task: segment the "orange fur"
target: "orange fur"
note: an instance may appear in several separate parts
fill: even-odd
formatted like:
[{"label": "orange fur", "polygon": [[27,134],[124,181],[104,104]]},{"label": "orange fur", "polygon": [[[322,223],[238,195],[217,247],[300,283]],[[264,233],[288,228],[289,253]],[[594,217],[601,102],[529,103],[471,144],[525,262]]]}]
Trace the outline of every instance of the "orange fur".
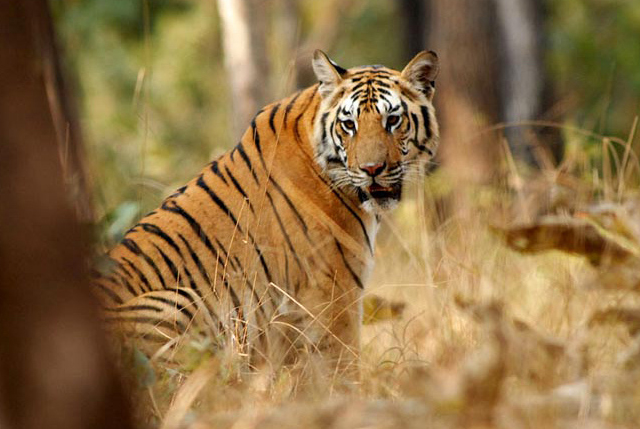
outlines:
[{"label": "orange fur", "polygon": [[[355,189],[353,184],[335,182],[328,165],[319,148],[324,128],[359,82],[370,82],[386,91],[392,91],[408,106],[396,130],[384,126],[385,116],[370,106],[358,116],[358,131],[350,135],[338,124],[348,158],[343,170],[355,170],[367,163],[388,165],[378,180],[383,190],[401,184],[404,176],[393,177],[392,167],[416,161],[419,157],[430,159],[437,145],[437,127],[431,102],[432,88],[416,88],[415,76],[383,68],[352,69],[343,73],[324,61],[316,71],[323,82],[266,107],[258,113],[237,147],[209,164],[201,174],[164,201],[160,208],[143,218],[109,254],[114,270],[96,278],[96,289],[104,298],[106,318],[144,337],[146,341],[174,339],[191,330],[235,344],[258,361],[264,355],[273,362],[272,350],[285,351],[282,358],[290,361],[301,350],[320,353],[337,364],[350,365],[358,355],[362,289],[372,264],[377,211],[386,207],[380,202],[376,207],[375,187]],[[368,200],[375,210],[369,210],[363,200],[371,190]],[[335,87],[327,85],[335,78]]]}]

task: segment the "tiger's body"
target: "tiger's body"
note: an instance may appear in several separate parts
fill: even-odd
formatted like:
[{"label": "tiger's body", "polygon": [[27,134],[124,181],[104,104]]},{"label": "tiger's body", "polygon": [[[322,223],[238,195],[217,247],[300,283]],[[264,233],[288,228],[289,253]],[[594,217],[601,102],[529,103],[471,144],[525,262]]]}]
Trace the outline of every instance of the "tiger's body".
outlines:
[{"label": "tiger's body", "polygon": [[165,342],[192,329],[217,338],[221,333],[253,356],[263,356],[284,340],[285,355],[302,348],[322,352],[326,358],[350,363],[357,356],[361,315],[360,300],[372,264],[378,212],[391,207],[399,200],[404,178],[413,167],[431,159],[437,147],[438,129],[431,100],[438,59],[431,53],[420,53],[401,73],[379,66],[343,70],[321,53],[316,53],[313,66],[321,82],[259,111],[237,147],[209,164],[197,177],[169,197],[128,232],[122,242],[109,253],[114,269],[94,281],[103,299],[107,318],[145,337],[145,342]]}]

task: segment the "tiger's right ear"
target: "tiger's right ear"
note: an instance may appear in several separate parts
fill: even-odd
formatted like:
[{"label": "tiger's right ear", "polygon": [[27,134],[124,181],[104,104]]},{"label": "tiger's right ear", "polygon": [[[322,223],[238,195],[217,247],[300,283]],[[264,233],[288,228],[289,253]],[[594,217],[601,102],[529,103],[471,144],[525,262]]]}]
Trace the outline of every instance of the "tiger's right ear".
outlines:
[{"label": "tiger's right ear", "polygon": [[347,72],[347,70],[339,66],[333,61],[323,52],[320,50],[316,50],[313,57],[312,64],[315,75],[320,82],[319,92],[323,98],[332,93],[342,80],[342,76]]}]

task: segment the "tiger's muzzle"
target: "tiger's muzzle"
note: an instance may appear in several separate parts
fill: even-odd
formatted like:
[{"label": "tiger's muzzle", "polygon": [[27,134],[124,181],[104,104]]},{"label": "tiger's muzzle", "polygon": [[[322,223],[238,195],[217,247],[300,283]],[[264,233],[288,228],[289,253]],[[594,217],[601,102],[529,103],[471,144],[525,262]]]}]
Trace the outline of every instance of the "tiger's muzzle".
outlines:
[{"label": "tiger's muzzle", "polygon": [[388,168],[386,163],[380,164],[365,164],[360,166],[360,174],[353,174],[353,185],[356,187],[359,199],[365,208],[376,210],[385,210],[393,208],[399,201],[402,195],[403,173],[402,167],[399,165],[393,168]]}]

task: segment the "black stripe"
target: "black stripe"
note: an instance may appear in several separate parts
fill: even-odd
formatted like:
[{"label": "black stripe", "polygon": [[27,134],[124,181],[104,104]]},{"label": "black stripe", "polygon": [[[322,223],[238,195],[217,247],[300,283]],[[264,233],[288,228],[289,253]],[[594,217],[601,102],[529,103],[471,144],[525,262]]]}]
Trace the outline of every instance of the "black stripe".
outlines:
[{"label": "black stripe", "polygon": [[[211,279],[198,256],[189,243],[182,234],[178,233],[179,238],[182,240],[199,271],[203,279],[209,286],[213,284]],[[217,315],[209,305],[203,293],[194,281],[186,267],[185,270],[190,279],[191,286],[202,300],[211,316],[217,320],[221,324]],[[221,299],[214,288],[209,289],[214,295],[218,301]],[[218,257],[216,252],[216,265],[218,262]]]},{"label": "black stripe", "polygon": [[122,263],[111,258],[108,258],[113,261],[114,261],[114,264],[116,264],[116,269],[115,267],[116,272],[119,268],[129,279],[133,279],[133,275],[127,270],[125,266],[122,265]]},{"label": "black stripe", "polygon": [[234,225],[236,225],[239,231],[242,233],[242,230],[236,217],[226,205],[213,191],[205,182],[202,175],[200,175],[197,181],[197,186],[204,190],[215,204],[230,218]]},{"label": "black stripe", "polygon": [[258,152],[260,156],[261,158],[262,156],[262,150],[260,142],[260,137],[258,132],[257,130],[256,119],[255,116],[252,120],[250,125],[252,130],[252,136]]},{"label": "black stripe", "polygon": [[117,304],[122,304],[123,302],[122,298],[114,291],[105,285],[98,281],[97,281],[93,283],[93,284],[105,292],[105,294],[109,296],[109,298]]},{"label": "black stripe", "polygon": [[239,299],[234,290],[229,284],[226,278],[223,278],[223,284],[231,296],[232,302],[233,302],[235,307],[234,308],[238,310],[239,315],[242,320],[243,323],[246,324],[242,310],[242,307]]},{"label": "black stripe", "polygon": [[274,186],[274,187],[281,195],[285,200],[287,204],[293,212],[296,217],[301,225],[305,234],[305,236],[309,237],[308,232],[308,227],[305,222],[300,213],[295,206],[286,193],[278,183],[270,176],[270,181]]},{"label": "black stripe", "polygon": [[[240,226],[235,216],[217,196],[206,184],[201,175],[198,179],[197,184],[199,187],[206,191],[210,198],[218,205],[221,210],[227,214],[237,227],[239,232],[244,235],[243,229]],[[265,260],[252,235],[250,232],[246,232],[251,242],[253,243],[254,249],[258,255],[263,268],[268,280],[271,281],[271,276]],[[225,258],[228,259],[228,253],[223,249],[225,254]],[[222,247],[221,243],[217,243]]]},{"label": "black stripe", "polygon": [[[125,286],[125,287],[132,295],[136,296],[137,294],[131,284],[126,277],[119,272],[114,272],[113,276],[114,274],[118,278],[120,284]],[[126,272],[124,269],[121,271]]]},{"label": "black stripe", "polygon": [[285,241],[290,249],[296,260],[298,267],[302,270],[302,265],[300,261],[297,253],[293,246],[293,245],[283,223],[271,196],[269,192],[266,192],[266,195],[271,205],[273,211],[282,233],[285,239]]},{"label": "black stripe", "polygon": [[414,129],[414,134],[413,143],[418,149],[422,149],[423,145],[420,145],[418,137],[419,129],[419,125],[418,118],[416,114],[412,112],[411,115],[412,121],[414,125],[415,131]]},{"label": "black stripe", "polygon": [[161,256],[163,260],[169,269],[175,281],[178,282],[179,278],[178,271],[174,263],[162,249],[154,243],[153,244],[154,246]]},{"label": "black stripe", "polygon": [[184,266],[183,269],[187,277],[189,282],[190,288],[194,290],[204,304],[207,305],[207,303],[205,299],[202,295],[192,275],[186,266]]},{"label": "black stripe", "polygon": [[122,270],[131,280],[135,280],[134,277],[135,277],[134,274],[132,274],[126,266],[121,263],[119,263],[119,266]]},{"label": "black stripe", "polygon": [[364,288],[361,280],[350,265],[347,260],[341,245],[340,244],[337,239],[334,238],[337,247],[345,266],[348,270],[356,284],[360,289]]},{"label": "black stripe", "polygon": [[[129,267],[135,272],[138,277],[147,288],[146,291],[151,291],[152,289],[151,285],[146,277],[138,267],[134,265],[132,261],[127,258],[122,257],[124,258],[122,258]],[[140,288],[144,291],[145,291],[144,288]]]},{"label": "black stripe", "polygon": [[153,270],[160,281],[162,285],[163,289],[167,289],[165,281],[159,269],[154,260],[141,249],[136,242],[131,239],[124,238],[121,243],[130,251],[138,256],[141,256],[146,262]]},{"label": "black stripe", "polygon": [[236,147],[237,150],[240,154],[247,167],[250,171],[255,181],[258,186],[260,185],[259,181],[255,172],[249,158],[246,153],[241,142]]},{"label": "black stripe", "polygon": [[186,266],[183,268],[186,275],[189,281],[190,287],[198,296],[201,301],[212,318],[218,322],[218,328],[222,330],[222,324],[217,315],[211,307],[206,299],[203,295],[195,281],[192,275]]},{"label": "black stripe", "polygon": [[286,129],[288,116],[293,106],[302,93],[302,91],[299,91],[288,104],[285,108],[284,121],[283,120],[284,124],[285,129]]},{"label": "black stripe", "polygon": [[[244,278],[245,278],[245,283],[253,290],[255,289],[253,285],[250,282],[249,284],[248,275],[239,259],[235,256],[233,257],[237,265],[239,266]],[[275,297],[273,296],[271,290],[272,290],[271,286],[266,288],[266,293],[268,294],[271,299],[273,303],[277,302]],[[258,293],[254,291],[256,299],[259,300],[259,298],[257,294]],[[266,313],[265,316],[266,318]]]},{"label": "black stripe", "polygon": [[[172,194],[168,197],[166,198],[173,198],[178,196],[184,193],[186,189],[186,185],[179,188]],[[155,212],[150,212],[153,213]]]},{"label": "black stripe", "polygon": [[362,81],[351,88],[351,92],[354,93],[355,93],[361,88],[365,85],[366,85],[371,81],[369,80],[365,81]]},{"label": "black stripe", "polygon": [[258,152],[258,155],[261,162],[265,171],[268,171],[263,155],[260,140],[260,136],[256,126],[255,118],[254,118],[251,123],[252,133],[254,143]]},{"label": "black stripe", "polygon": [[211,164],[210,168],[212,172],[226,184],[228,185],[228,183],[226,179],[222,173],[219,169],[218,163],[217,159],[211,163]]},{"label": "black stripe", "polygon": [[159,227],[157,225],[149,223],[141,223],[137,225],[143,228],[143,230],[159,237],[164,241],[172,248],[182,257],[182,254],[179,247],[171,237]]},{"label": "black stripe", "polygon": [[266,276],[268,282],[272,282],[272,278],[270,272],[268,268],[265,260],[261,251],[254,240],[250,233],[249,236],[254,245],[254,249],[258,255],[262,266]]},{"label": "black stripe", "polygon": [[[194,218],[174,201],[165,201],[162,206],[162,209],[182,216],[189,224],[194,232],[205,245],[212,255],[218,260],[218,252],[216,251],[209,238],[200,225]],[[195,253],[193,253],[191,248],[181,234],[178,234],[190,251],[192,258]],[[211,279],[207,276],[204,276],[205,279]],[[172,206],[168,205],[172,202]]]},{"label": "black stripe", "polygon": [[290,284],[289,271],[289,260],[288,255],[286,251],[286,249],[284,249],[285,263],[285,278],[284,280],[288,290],[290,290],[289,288]]},{"label": "black stripe", "polygon": [[420,108],[422,115],[424,123],[426,135],[427,139],[431,139],[432,135],[429,116],[428,108],[427,107],[423,105],[424,106],[420,106]]},{"label": "black stripe", "polygon": [[[340,143],[340,145],[334,140],[332,139],[334,146],[336,149],[340,149],[342,145],[342,139],[340,135],[336,131],[335,126],[336,122],[335,121],[331,123],[329,130],[330,135],[333,137],[337,137],[337,138]],[[345,131],[340,127],[343,132]]]},{"label": "black stripe", "polygon": [[358,222],[360,225],[366,242],[370,252],[370,254],[373,254],[373,249],[371,241],[363,221],[358,215],[348,204],[342,197],[337,190],[332,188],[332,192],[348,210]]},{"label": "black stripe", "polygon": [[150,296],[146,298],[163,303],[171,307],[171,308],[175,308],[186,316],[190,320],[194,319],[194,315],[183,305],[177,302],[167,298],[163,297],[154,296]]},{"label": "black stripe", "polygon": [[[256,310],[261,315],[263,320],[268,324],[269,323],[269,319],[266,314],[266,310],[263,308],[264,304],[257,292],[254,286],[249,281],[245,276],[244,280],[244,284],[250,289],[253,296],[256,302],[256,307],[252,308]],[[270,301],[274,304],[273,297],[270,296],[271,300]]]},{"label": "black stripe", "polygon": [[378,76],[383,77],[391,77],[392,75],[388,72],[381,70],[369,67],[364,69],[352,72],[351,74],[354,76],[357,76],[368,73],[374,74],[376,78]]},{"label": "black stripe", "polygon": [[353,101],[357,100],[360,96],[360,95],[364,93],[364,90],[362,89],[359,90],[354,92],[350,94],[350,96]]},{"label": "black stripe", "polygon": [[218,247],[222,252],[224,256],[225,259],[225,263],[228,258],[228,253],[224,246],[219,240],[216,236],[215,240]]},{"label": "black stripe", "polygon": [[[181,233],[178,233],[179,238],[181,239],[188,251],[190,256],[194,262],[200,273],[203,279],[210,285],[212,284],[211,279],[200,259],[197,254],[194,250],[189,243]],[[213,254],[214,250],[210,249]],[[217,251],[216,254],[216,261],[217,259]]]},{"label": "black stripe", "polygon": [[[314,101],[316,93],[317,93],[319,86],[319,84],[317,84],[313,87],[312,96],[311,94],[309,105]],[[317,114],[318,113],[318,109],[314,109],[313,112],[310,123],[313,125],[315,124],[316,113]]]},{"label": "black stripe", "polygon": [[274,105],[274,106],[271,110],[269,117],[269,125],[273,133],[276,134],[276,131],[274,123],[274,119],[277,112],[280,106],[280,102]]},{"label": "black stripe", "polygon": [[[178,321],[169,321],[155,318],[147,317],[138,317],[108,317],[106,321],[115,322],[127,322],[139,324],[147,324],[152,325],[155,327],[161,327],[175,331],[177,327],[180,333],[187,331],[185,325]],[[167,342],[166,341],[166,337],[162,337],[163,341]],[[143,335],[147,337],[147,334]],[[150,336],[154,336],[152,333]]]},{"label": "black stripe", "polygon": [[[239,267],[239,271],[241,271],[246,277],[246,273],[242,264],[238,258],[237,256],[233,256],[233,260],[235,260],[235,264]],[[231,258],[230,261],[232,260]]]},{"label": "black stripe", "polygon": [[144,311],[146,310],[156,312],[162,312],[161,308],[145,304],[134,304],[136,305],[131,305],[105,308],[104,310],[109,311],[117,312],[130,311]]},{"label": "black stripe", "polygon": [[329,112],[326,112],[322,114],[321,119],[321,125],[322,133],[321,142],[324,143],[326,142],[327,133],[326,130],[326,121],[329,114]]},{"label": "black stripe", "polygon": [[238,191],[244,197],[248,204],[250,211],[255,214],[255,212],[252,204],[251,201],[248,196],[244,190],[235,178],[229,169],[225,166],[225,170],[227,174],[232,182],[234,186]]}]

